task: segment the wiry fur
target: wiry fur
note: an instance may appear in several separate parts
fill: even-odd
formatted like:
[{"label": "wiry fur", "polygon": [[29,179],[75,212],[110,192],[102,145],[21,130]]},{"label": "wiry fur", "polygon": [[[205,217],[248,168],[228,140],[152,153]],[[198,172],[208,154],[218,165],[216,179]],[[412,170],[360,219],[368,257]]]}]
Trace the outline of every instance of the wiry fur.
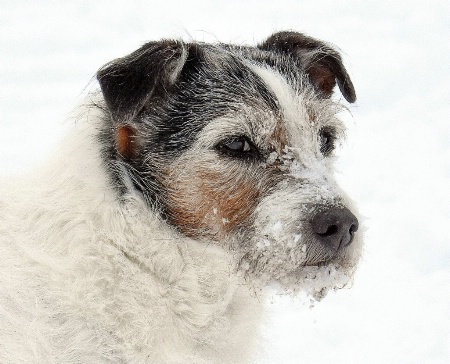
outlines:
[{"label": "wiry fur", "polygon": [[[332,145],[344,132],[344,125],[335,117],[341,106],[329,98],[336,80],[346,100],[355,101],[354,89],[337,53],[324,43],[294,32],[277,33],[256,48],[166,41],[148,43],[133,54],[106,65],[97,73],[102,93],[91,95],[72,135],[67,138],[51,163],[24,181],[2,181],[0,193],[0,363],[249,363],[256,339],[262,299],[256,291],[274,281],[290,292],[304,290],[319,299],[331,288],[340,288],[350,280],[362,249],[360,234],[356,234],[352,243],[332,248],[319,239],[310,222],[323,210],[350,208],[351,202],[334,182]],[[229,148],[230,143],[241,144],[244,139],[249,142],[248,150],[239,154]]]}]

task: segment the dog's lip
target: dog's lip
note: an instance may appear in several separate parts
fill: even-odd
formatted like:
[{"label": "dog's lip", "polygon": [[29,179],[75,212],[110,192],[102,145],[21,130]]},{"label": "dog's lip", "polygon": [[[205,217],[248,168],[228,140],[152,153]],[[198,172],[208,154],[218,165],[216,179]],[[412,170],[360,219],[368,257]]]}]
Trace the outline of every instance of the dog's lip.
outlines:
[{"label": "dog's lip", "polygon": [[320,267],[327,266],[330,264],[334,262],[334,260],[329,258],[327,259],[324,258],[323,260],[319,260],[309,261],[301,265],[304,267]]},{"label": "dog's lip", "polygon": [[[312,249],[305,252],[307,253],[306,258],[301,266],[306,267],[321,267],[336,263],[340,257],[339,251],[324,250],[318,251],[316,249]],[[311,246],[312,248],[316,245],[312,244]]]}]

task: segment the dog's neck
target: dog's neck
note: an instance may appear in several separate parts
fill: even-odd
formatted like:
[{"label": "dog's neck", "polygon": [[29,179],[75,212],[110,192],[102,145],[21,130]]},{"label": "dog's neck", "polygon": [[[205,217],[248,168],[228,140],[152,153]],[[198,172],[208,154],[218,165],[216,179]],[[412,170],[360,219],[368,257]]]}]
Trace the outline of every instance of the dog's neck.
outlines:
[{"label": "dog's neck", "polygon": [[[174,346],[180,347],[175,352],[179,353],[186,349],[185,356],[195,363],[197,353],[211,358],[210,363],[237,362],[251,349],[250,343],[255,336],[257,323],[260,319],[262,305],[246,285],[237,278],[231,254],[215,244],[192,239],[183,235],[167,224],[157,213],[153,212],[139,193],[130,191],[119,198],[117,191],[112,185],[96,142],[96,125],[78,125],[73,136],[69,136],[64,143],[64,148],[49,169],[41,172],[41,186],[45,189],[63,184],[72,186],[70,196],[62,196],[65,209],[71,216],[63,216],[55,202],[58,197],[51,191],[42,191],[49,201],[44,201],[55,224],[71,219],[77,220],[76,228],[80,237],[75,245],[62,235],[52,243],[60,257],[69,256],[71,250],[84,250],[78,255],[94,257],[82,263],[82,268],[72,267],[83,272],[92,279],[113,276],[123,277],[121,281],[107,283],[101,292],[90,292],[80,285],[79,297],[87,297],[81,304],[91,307],[82,312],[93,312],[92,316],[82,319],[92,323],[93,329],[99,320],[110,324],[115,336],[123,343],[131,343],[144,348],[160,338],[159,327],[164,327],[174,338],[167,341],[167,352],[161,355],[161,362],[171,362],[169,353]],[[94,301],[109,296],[114,292],[111,298],[112,311],[98,311]],[[127,297],[133,297],[135,304],[132,320],[120,322],[120,315],[131,307]],[[116,329],[117,322],[129,328],[125,329],[121,326]],[[56,178],[52,184],[48,183],[48,178]],[[85,216],[88,222],[81,221]]]}]

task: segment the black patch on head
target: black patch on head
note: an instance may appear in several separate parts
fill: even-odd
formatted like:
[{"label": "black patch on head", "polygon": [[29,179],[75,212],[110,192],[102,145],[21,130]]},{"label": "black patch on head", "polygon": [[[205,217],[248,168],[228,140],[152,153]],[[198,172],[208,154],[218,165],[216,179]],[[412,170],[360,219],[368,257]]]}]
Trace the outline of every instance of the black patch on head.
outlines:
[{"label": "black patch on head", "polygon": [[124,167],[136,187],[152,205],[156,204],[160,209],[164,209],[164,186],[158,185],[158,173],[194,143],[200,131],[211,121],[222,116],[240,112],[243,106],[254,106],[260,109],[267,109],[279,113],[276,97],[266,86],[264,82],[247,65],[241,55],[231,52],[223,47],[196,43],[187,44],[171,41],[151,42],[128,56],[109,63],[99,71],[98,76],[108,111],[112,120],[112,125],[105,129],[103,140],[107,143],[114,139],[114,132],[118,125],[129,125],[136,130],[139,147],[137,154],[125,160],[114,148],[105,148],[107,161],[117,176],[118,166]]},{"label": "black patch on head", "polygon": [[281,53],[277,53],[248,46],[244,46],[226,45],[225,43],[224,47],[235,53],[240,55],[254,64],[261,66],[266,66],[276,71],[285,77],[287,81],[295,90],[300,79],[301,81],[305,73],[304,67],[300,60]]},{"label": "black patch on head", "polygon": [[[242,59],[224,51],[220,47],[205,46],[208,55],[203,58],[188,58],[182,73],[174,91],[158,111],[158,117],[154,119],[151,113],[145,115],[145,119],[156,127],[154,136],[151,141],[152,147],[158,153],[172,153],[178,155],[191,146],[200,131],[212,120],[234,112],[239,113],[243,105],[251,106],[252,104],[275,112],[279,112],[275,95],[269,90],[259,76],[243,63]],[[216,62],[208,63],[207,59],[216,56],[220,59]]]},{"label": "black patch on head", "polygon": [[[269,110],[280,115],[277,98],[258,75],[253,72],[249,64],[265,65],[283,74],[288,82],[300,82],[306,74],[320,97],[329,97],[336,82],[344,96],[350,103],[356,99],[353,86],[338,53],[322,42],[295,32],[281,32],[273,35],[257,47],[241,47],[230,45],[211,45],[200,43],[187,43],[171,40],[149,42],[128,56],[112,61],[99,70],[97,76],[105,102],[105,126],[100,135],[104,148],[105,161],[120,192],[126,191],[123,170],[129,176],[136,189],[140,190],[148,202],[164,213],[164,186],[160,186],[158,174],[178,156],[192,146],[201,130],[211,121],[219,117],[241,112],[243,107],[254,107],[259,110]],[[118,153],[117,129],[126,125],[132,136],[133,153]]]}]

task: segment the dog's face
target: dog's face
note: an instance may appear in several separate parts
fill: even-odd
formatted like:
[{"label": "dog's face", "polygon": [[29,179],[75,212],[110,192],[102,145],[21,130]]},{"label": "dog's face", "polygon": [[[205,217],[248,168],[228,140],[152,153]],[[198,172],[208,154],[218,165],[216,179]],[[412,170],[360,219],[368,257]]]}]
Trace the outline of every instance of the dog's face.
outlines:
[{"label": "dog's face", "polygon": [[112,171],[123,170],[153,209],[183,234],[194,239],[223,246],[234,255],[237,269],[247,277],[264,282],[277,281],[294,290],[310,278],[326,276],[343,284],[336,271],[351,274],[360,254],[361,240],[358,233],[358,220],[350,210],[350,202],[334,181],[333,150],[344,134],[344,125],[335,115],[343,108],[330,98],[336,82],[347,101],[355,101],[354,89],[338,54],[324,43],[297,33],[283,32],[275,34],[255,48],[168,41],[149,43],[127,57],[113,61],[100,70],[98,76],[111,123],[105,132],[107,159]]}]

